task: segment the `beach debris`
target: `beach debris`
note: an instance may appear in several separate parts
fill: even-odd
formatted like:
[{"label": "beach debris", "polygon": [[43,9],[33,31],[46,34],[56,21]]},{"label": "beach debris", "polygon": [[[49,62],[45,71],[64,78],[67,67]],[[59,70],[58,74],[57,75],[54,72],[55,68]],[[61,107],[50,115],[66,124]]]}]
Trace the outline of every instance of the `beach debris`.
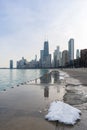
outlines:
[{"label": "beach debris", "polygon": [[44,112],[48,111],[47,107],[46,109],[45,107]]},{"label": "beach debris", "polygon": [[3,89],[3,91],[6,91],[6,89]]},{"label": "beach debris", "polygon": [[21,85],[24,85],[24,83],[21,83]]},{"label": "beach debris", "polygon": [[42,113],[41,109],[39,112],[40,113]]},{"label": "beach debris", "polygon": [[63,123],[67,125],[74,125],[78,119],[79,121],[80,119],[81,111],[78,109],[74,107],[73,107],[70,105],[60,101],[56,101],[52,102],[48,111],[48,113],[45,117],[45,119],[47,119],[49,121],[57,121],[61,123]]},{"label": "beach debris", "polygon": [[27,84],[27,82],[24,82],[24,84]]}]

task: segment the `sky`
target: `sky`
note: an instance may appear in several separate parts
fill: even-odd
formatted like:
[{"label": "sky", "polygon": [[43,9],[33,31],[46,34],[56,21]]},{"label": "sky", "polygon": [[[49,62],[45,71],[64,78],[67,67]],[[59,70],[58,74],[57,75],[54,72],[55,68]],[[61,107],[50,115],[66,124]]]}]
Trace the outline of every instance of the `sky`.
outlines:
[{"label": "sky", "polygon": [[14,62],[14,66],[16,66],[16,61],[20,60],[23,56],[28,61],[35,59],[35,55],[37,54],[39,60],[40,54],[40,50],[43,49],[43,45],[45,40],[48,40],[50,52],[52,55],[57,46],[60,46],[60,51],[62,51],[68,49],[68,42],[70,38],[74,38],[75,40],[75,50],[78,49],[86,49],[87,47],[87,0],[0,0],[0,67],[9,67],[9,62],[12,58]]}]

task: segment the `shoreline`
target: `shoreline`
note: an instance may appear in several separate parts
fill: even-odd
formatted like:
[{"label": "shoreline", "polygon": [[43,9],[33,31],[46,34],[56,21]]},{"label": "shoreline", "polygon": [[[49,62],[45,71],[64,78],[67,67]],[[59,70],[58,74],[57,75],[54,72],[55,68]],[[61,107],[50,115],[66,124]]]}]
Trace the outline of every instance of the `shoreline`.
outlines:
[{"label": "shoreline", "polygon": [[[45,81],[48,83],[43,84],[45,83],[34,85],[36,81],[31,82],[31,84],[24,84],[17,87],[15,87],[4,92],[0,93],[0,130],[25,130],[32,130],[36,129],[41,130],[48,130],[63,129],[63,126],[65,130],[71,129],[72,130],[82,130],[82,129],[86,130],[87,128],[87,123],[86,119],[87,115],[87,107],[86,98],[84,98],[84,92],[87,93],[87,89],[86,86],[80,85],[81,86],[77,85],[82,83],[79,83],[79,78],[81,82],[82,79],[83,81],[82,85],[83,83],[84,85],[84,76],[86,75],[86,71],[85,74],[81,72],[76,70],[67,69],[59,70],[57,69],[53,71],[58,71],[69,74],[70,76],[62,75],[61,79],[57,79],[58,77],[55,78],[56,83],[54,84],[50,84],[49,82],[53,79],[48,78],[48,81]],[[57,124],[54,122],[49,122],[44,119],[45,114],[46,115],[48,107],[53,100],[57,100],[59,97],[59,100],[62,100],[62,96],[61,93],[64,94],[64,90],[66,90],[66,94],[64,96],[64,102],[65,102],[74,106],[82,111],[82,114],[80,122],[79,122],[73,127],[68,126],[64,126],[61,124]],[[44,78],[43,78],[39,80],[42,80],[43,82]],[[60,93],[61,96],[57,95]],[[82,74],[79,76],[80,72]],[[85,97],[86,97],[87,94],[85,94]],[[75,77],[79,77],[78,79]],[[56,76],[58,76],[57,73]],[[86,80],[85,83],[86,85]],[[44,87],[47,86],[49,87]],[[40,87],[40,91],[39,89]],[[57,93],[56,91],[57,89]],[[49,93],[50,91],[50,95]]]},{"label": "shoreline", "polygon": [[72,77],[79,80],[82,84],[86,84],[87,86],[87,68],[74,68],[70,69],[63,69],[62,71],[66,72]]},{"label": "shoreline", "polygon": [[[74,126],[73,130],[86,130],[87,128],[87,69],[85,68],[82,68],[78,69],[63,69],[63,72],[67,72],[65,73],[69,74],[71,80],[72,81],[68,83],[67,81],[66,86],[66,94],[64,96],[64,100],[65,102],[70,104],[70,105],[74,106],[79,109],[80,109],[82,113],[80,122],[78,122],[78,124]],[[73,81],[75,82],[72,82]]]}]

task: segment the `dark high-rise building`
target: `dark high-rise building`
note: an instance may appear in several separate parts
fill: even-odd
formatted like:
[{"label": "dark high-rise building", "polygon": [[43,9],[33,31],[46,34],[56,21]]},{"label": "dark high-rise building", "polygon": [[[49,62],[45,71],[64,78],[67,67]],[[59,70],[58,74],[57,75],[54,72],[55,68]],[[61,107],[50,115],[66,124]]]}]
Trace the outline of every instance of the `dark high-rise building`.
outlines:
[{"label": "dark high-rise building", "polygon": [[40,67],[43,68],[50,68],[51,66],[51,54],[49,54],[49,45],[48,41],[45,41],[44,44],[44,49],[42,50],[40,50]]},{"label": "dark high-rise building", "polygon": [[44,56],[48,56],[49,54],[49,46],[48,41],[45,41],[44,44]]},{"label": "dark high-rise building", "polygon": [[62,53],[62,66],[65,67],[68,65],[69,59],[69,54],[67,50],[64,50]]},{"label": "dark high-rise building", "polygon": [[40,58],[43,62],[44,54],[44,50],[40,50]]},{"label": "dark high-rise building", "polygon": [[10,69],[13,69],[13,60],[10,60]]},{"label": "dark high-rise building", "polygon": [[84,50],[81,50],[80,54],[81,52],[80,56],[81,54],[81,66],[83,67],[87,67],[87,49],[82,49]]}]

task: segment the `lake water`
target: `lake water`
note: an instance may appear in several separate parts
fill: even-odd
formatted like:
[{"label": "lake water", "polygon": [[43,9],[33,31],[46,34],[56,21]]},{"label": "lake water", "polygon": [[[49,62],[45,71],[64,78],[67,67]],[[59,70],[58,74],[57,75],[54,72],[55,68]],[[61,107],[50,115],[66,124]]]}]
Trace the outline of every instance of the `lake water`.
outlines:
[{"label": "lake water", "polygon": [[49,72],[49,70],[45,69],[29,69],[31,70],[27,69],[11,69],[13,70],[9,69],[0,69],[0,91],[2,91],[8,88],[10,88],[17,85],[22,83],[25,82],[32,80],[33,80],[40,77],[44,75],[44,74]]}]

